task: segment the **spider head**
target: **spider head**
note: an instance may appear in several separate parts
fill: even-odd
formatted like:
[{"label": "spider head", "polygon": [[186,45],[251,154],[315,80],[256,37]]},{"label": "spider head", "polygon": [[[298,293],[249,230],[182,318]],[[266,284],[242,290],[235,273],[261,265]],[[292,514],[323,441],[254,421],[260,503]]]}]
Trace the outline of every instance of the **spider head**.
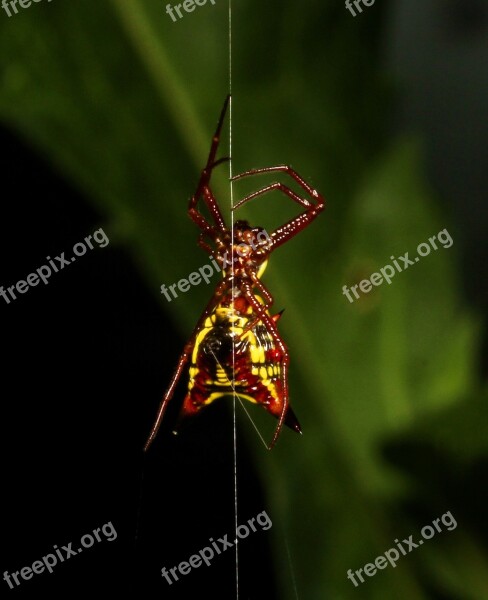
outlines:
[{"label": "spider head", "polygon": [[264,228],[260,227],[251,227],[247,221],[241,220],[237,220],[234,225],[233,246],[236,247],[240,246],[240,255],[243,256],[249,255],[260,256],[266,256],[270,253],[272,246],[272,239]]},{"label": "spider head", "polygon": [[257,272],[258,277],[260,277],[266,265],[268,257],[272,248],[273,240],[263,227],[251,227],[247,221],[243,220],[239,220],[234,223],[232,246],[233,248],[234,262],[239,264],[243,267],[250,266]]}]

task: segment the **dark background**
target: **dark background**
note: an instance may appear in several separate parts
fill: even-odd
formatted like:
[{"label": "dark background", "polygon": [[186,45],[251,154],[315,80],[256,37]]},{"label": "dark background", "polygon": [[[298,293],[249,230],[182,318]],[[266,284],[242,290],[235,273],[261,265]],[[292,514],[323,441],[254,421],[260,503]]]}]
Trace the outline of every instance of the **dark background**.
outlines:
[{"label": "dark background", "polygon": [[[110,244],[102,249],[97,247],[51,278],[48,285],[40,284],[1,308],[3,353],[3,387],[2,451],[4,458],[4,568],[13,573],[70,542],[76,551],[82,536],[111,521],[118,534],[111,543],[100,533],[103,541],[55,566],[52,575],[45,571],[22,583],[8,593],[28,597],[46,594],[53,598],[106,592],[110,597],[129,590],[138,597],[162,587],[165,598],[191,598],[205,588],[212,597],[232,598],[235,588],[235,550],[214,558],[211,568],[201,566],[170,587],[160,575],[161,567],[173,568],[224,534],[233,535],[234,508],[232,425],[230,411],[213,407],[202,415],[198,427],[190,426],[174,439],[166,422],[148,456],[141,453],[160,399],[184,342],[146,288],[127,252]],[[72,255],[71,246],[104,225],[102,220],[76,191],[54,173],[46,162],[5,128],[0,132],[5,153],[3,184],[11,193],[3,207],[2,256],[9,257],[2,270],[2,283],[8,287],[46,263],[45,256]],[[251,534],[240,547],[241,594],[273,598],[273,578],[268,531]],[[239,486],[252,492],[239,497],[239,524],[265,510],[263,494],[244,445],[239,441]],[[178,405],[168,413],[168,423],[174,422]],[[38,263],[32,264],[32,249],[37,249]]]}]

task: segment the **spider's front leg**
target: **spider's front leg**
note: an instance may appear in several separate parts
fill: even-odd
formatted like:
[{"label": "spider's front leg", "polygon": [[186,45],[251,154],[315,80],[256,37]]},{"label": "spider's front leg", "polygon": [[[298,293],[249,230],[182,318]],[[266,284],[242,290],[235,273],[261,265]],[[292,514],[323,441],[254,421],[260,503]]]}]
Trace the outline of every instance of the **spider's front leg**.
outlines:
[{"label": "spider's front leg", "polygon": [[274,172],[283,172],[289,175],[310,197],[314,202],[304,197],[300,196],[286,185],[279,182],[273,183],[258,190],[246,196],[237,203],[233,208],[234,211],[244,204],[253,199],[274,190],[280,191],[294,201],[306,209],[303,213],[292,219],[271,233],[271,237],[273,241],[273,247],[276,247],[284,243],[293,237],[311,223],[325,207],[325,199],[318,191],[313,188],[297,173],[291,167],[284,165],[270,167],[250,170],[233,177],[234,181],[245,177]]},{"label": "spider's front leg", "polygon": [[[218,230],[222,231],[225,227],[225,222],[222,215],[215,198],[210,188],[210,181],[213,170],[220,164],[231,159],[226,157],[216,160],[216,156],[220,140],[223,124],[230,99],[230,95],[226,97],[212,141],[206,165],[202,171],[200,177],[195,193],[190,200],[188,211],[190,218],[206,233],[211,236]],[[202,198],[210,213],[214,221],[214,225],[210,224],[197,209],[198,202]]]},{"label": "spider's front leg", "polygon": [[256,298],[250,284],[244,282],[243,287],[243,292],[245,297],[259,315],[259,320],[263,323],[275,342],[281,355],[280,368],[280,374],[282,393],[280,397],[276,398],[276,403],[265,408],[279,420],[269,448],[270,451],[275,445],[285,423],[297,432],[301,433],[301,429],[299,423],[289,405],[288,380],[289,353],[278,331],[276,323],[281,315],[281,313],[272,317],[266,312],[262,312],[263,306]]},{"label": "spider's front leg", "polygon": [[[202,231],[206,235],[213,239],[221,232],[226,229],[226,225],[216,200],[212,192],[208,186],[205,186],[200,194],[197,189],[197,192],[190,200],[188,211],[188,214],[194,222]],[[213,225],[207,221],[205,217],[198,211],[197,206],[200,195],[203,195],[204,200],[214,220],[215,224]]]},{"label": "spider's front leg", "polygon": [[241,336],[243,336],[249,331],[260,321],[263,314],[270,309],[274,302],[273,296],[271,294],[268,290],[256,275],[253,270],[249,270],[247,273],[254,285],[250,288],[254,287],[258,288],[260,294],[264,297],[265,301],[264,304],[257,303],[259,307],[256,311],[254,319],[250,320],[242,332]]}]

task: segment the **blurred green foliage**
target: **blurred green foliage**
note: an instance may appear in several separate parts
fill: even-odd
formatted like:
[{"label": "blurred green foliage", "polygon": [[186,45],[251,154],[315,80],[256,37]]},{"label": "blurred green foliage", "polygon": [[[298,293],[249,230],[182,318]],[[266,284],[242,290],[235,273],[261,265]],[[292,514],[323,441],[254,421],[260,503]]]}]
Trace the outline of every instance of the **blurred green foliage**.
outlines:
[{"label": "blurred green foliage", "polygon": [[[435,457],[452,467],[445,475],[453,480],[488,451],[486,395],[476,373],[480,323],[464,308],[459,292],[456,234],[424,180],[421,149],[416,141],[393,139],[390,134],[394,87],[381,67],[381,16],[378,6],[354,20],[340,3],[319,1],[266,3],[233,1],[233,173],[254,167],[288,163],[328,197],[327,209],[309,229],[277,252],[265,277],[279,309],[287,307],[280,325],[292,353],[291,398],[306,434],[300,441],[285,431],[275,451],[266,455],[254,436],[252,441],[274,513],[284,522],[299,598],[428,598],[431,590],[443,591],[448,598],[488,598],[488,560],[481,545],[438,488],[426,463],[435,471]],[[129,246],[156,295],[162,282],[174,283],[206,262],[206,257],[195,247],[196,230],[186,215],[186,202],[194,189],[228,85],[227,5],[205,6],[173,24],[160,0],[73,1],[36,4],[10,19],[0,15],[0,118],[41,150],[94,201],[108,219],[111,240]],[[450,509],[459,522],[457,530],[434,539],[393,569],[383,570],[357,590],[346,578],[347,568],[358,569],[392,546],[394,538],[406,537]],[[407,251],[414,255],[417,246],[447,227],[455,245],[433,253],[351,305],[342,293],[343,284],[353,285]],[[162,302],[187,336],[211,290],[200,285],[170,304]],[[278,196],[246,206],[245,216],[270,230],[292,215],[297,208]],[[276,564],[283,585],[282,598],[295,597],[283,533],[276,528]],[[214,178],[222,204],[230,202],[225,168]],[[413,499],[425,508],[426,522],[414,520],[404,504]],[[388,448],[400,448],[409,459],[387,461]],[[235,190],[238,197],[247,189],[239,184]]]}]

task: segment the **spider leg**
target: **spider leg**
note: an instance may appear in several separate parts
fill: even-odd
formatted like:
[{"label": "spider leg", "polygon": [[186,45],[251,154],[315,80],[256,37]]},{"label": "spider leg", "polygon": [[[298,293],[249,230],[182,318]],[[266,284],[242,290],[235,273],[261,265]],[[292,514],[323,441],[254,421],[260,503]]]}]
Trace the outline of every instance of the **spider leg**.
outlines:
[{"label": "spider leg", "polygon": [[270,308],[274,302],[273,296],[271,294],[258,277],[254,271],[250,270],[249,269],[248,274],[253,282],[254,286],[258,288],[261,294],[264,296],[265,300],[266,308]]},{"label": "spider leg", "polygon": [[[223,231],[226,229],[226,225],[216,200],[209,186],[207,184],[191,198],[188,213],[190,217],[202,231],[208,235],[213,239],[218,233]],[[203,215],[197,210],[196,206],[200,197],[202,197],[212,216],[215,222],[215,226],[207,221]]]},{"label": "spider leg", "polygon": [[[215,158],[218,150],[223,124],[228,106],[230,101],[230,95],[228,95],[225,100],[212,141],[206,165],[204,169],[202,170],[195,194],[191,197],[188,211],[190,218],[206,233],[212,237],[216,235],[217,231],[221,231],[225,229],[225,221],[209,186],[211,175],[214,168],[231,158],[226,157],[216,160]],[[202,197],[216,225],[210,224],[197,209],[198,202]]]},{"label": "spider leg", "polygon": [[313,203],[308,199],[300,196],[287,186],[281,183],[274,183],[248,195],[239,201],[232,209],[235,210],[256,197],[267,193],[273,190],[278,190],[306,209],[303,213],[292,219],[271,233],[271,237],[273,241],[273,247],[276,247],[286,242],[310,224],[324,208],[325,201],[322,195],[308,184],[300,175],[290,167],[285,165],[263,168],[250,170],[233,177],[232,180],[237,180],[244,177],[273,172],[283,172],[289,175],[314,201]]},{"label": "spider leg", "polygon": [[257,313],[254,319],[247,324],[242,333],[241,337],[243,336],[255,326],[261,319],[262,314],[269,310],[274,302],[274,300],[271,294],[253,271],[249,270],[247,273],[253,282],[253,286],[257,287],[262,295],[266,299],[264,304],[257,303],[259,304],[259,310],[256,311]]},{"label": "spider leg", "polygon": [[[281,410],[278,419],[278,424],[269,447],[270,451],[274,446],[281,432],[286,419],[289,406],[288,386],[287,385],[288,377],[289,355],[288,351],[277,329],[276,322],[279,319],[275,319],[266,313],[261,312],[262,306],[255,297],[249,284],[245,283],[243,286],[243,291],[244,295],[256,311],[261,313],[260,319],[273,337],[281,352],[282,356],[281,366],[282,396]],[[292,413],[290,420],[291,426],[296,432],[301,432],[298,422]]]},{"label": "spider leg", "polygon": [[145,452],[149,449],[157,434],[169,402],[173,396],[176,386],[193,351],[196,336],[205,320],[211,313],[220,300],[221,295],[230,284],[223,280],[217,287],[214,295],[201,315],[192,333],[189,341],[185,346],[183,351],[179,359],[170,383],[162,399],[152,428],[144,447]]},{"label": "spider leg", "polygon": [[197,242],[200,247],[204,250],[211,256],[214,258],[216,257],[216,253],[214,249],[209,245],[205,239],[205,234],[201,233]]},{"label": "spider leg", "polygon": [[174,373],[169,386],[166,391],[160,404],[155,421],[148,438],[144,446],[144,453],[148,450],[157,435],[159,429],[168,404],[174,393],[177,384],[192,352],[195,340],[191,339],[184,348],[184,350],[179,359]]},{"label": "spider leg", "polygon": [[[224,103],[219,119],[215,133],[213,137],[209,154],[207,161],[206,169],[208,170],[214,167],[219,161],[216,163],[215,159],[218,148],[222,128],[226,113],[230,102],[231,96],[229,93],[225,99]],[[219,160],[225,160],[224,158]]]},{"label": "spider leg", "polygon": [[225,251],[222,257],[217,250],[212,248],[205,240],[205,234],[201,233],[197,244],[210,255],[220,267],[222,271],[227,267],[232,264],[230,259],[228,257],[230,251]]},{"label": "spider leg", "polygon": [[269,192],[274,190],[278,190],[282,192],[289,197],[294,201],[306,208],[310,208],[314,205],[310,201],[305,198],[301,197],[297,194],[290,188],[284,184],[279,182],[275,182],[264,187],[250,194],[241,200],[233,206],[233,210],[237,210],[239,208],[244,204],[258,196],[263,195]]}]

